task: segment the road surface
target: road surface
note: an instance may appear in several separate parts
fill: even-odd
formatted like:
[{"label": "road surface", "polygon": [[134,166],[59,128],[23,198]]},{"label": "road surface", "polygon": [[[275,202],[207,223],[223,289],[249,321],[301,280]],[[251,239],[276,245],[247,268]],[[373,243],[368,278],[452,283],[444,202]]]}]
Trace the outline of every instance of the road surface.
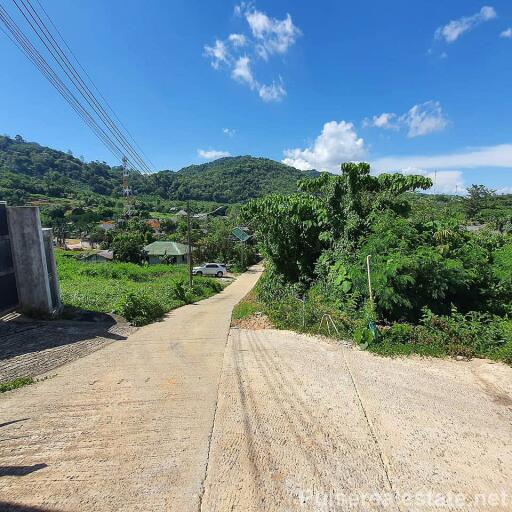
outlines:
[{"label": "road surface", "polygon": [[482,361],[462,362],[448,360],[384,359],[365,352],[284,331],[232,329],[228,337],[231,307],[256,283],[258,268],[244,275],[217,296],[172,312],[164,321],[142,328],[134,335],[59,369],[55,377],[0,396],[0,510],[89,511],[267,511],[271,512],[314,511],[512,510],[512,368]]}]

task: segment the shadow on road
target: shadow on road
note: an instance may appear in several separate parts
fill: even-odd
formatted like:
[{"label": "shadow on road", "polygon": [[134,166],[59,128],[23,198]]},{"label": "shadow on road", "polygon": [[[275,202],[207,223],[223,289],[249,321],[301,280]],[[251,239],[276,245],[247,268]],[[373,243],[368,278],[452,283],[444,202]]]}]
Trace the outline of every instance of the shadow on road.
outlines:
[{"label": "shadow on road", "polygon": [[122,336],[111,331],[116,324],[116,319],[104,314],[100,321],[44,321],[0,322],[0,360],[9,359],[20,355],[58,347],[97,337],[105,338],[113,340],[124,340],[127,336]]},{"label": "shadow on road", "polygon": [[[48,464],[42,463],[36,464],[29,466],[0,466],[0,477],[11,476],[25,476],[36,471],[46,468]],[[4,509],[0,507],[0,510],[4,510]]]},{"label": "shadow on road", "polygon": [[60,512],[56,509],[43,508],[41,507],[24,505],[10,502],[0,501],[0,511],[5,512]]}]

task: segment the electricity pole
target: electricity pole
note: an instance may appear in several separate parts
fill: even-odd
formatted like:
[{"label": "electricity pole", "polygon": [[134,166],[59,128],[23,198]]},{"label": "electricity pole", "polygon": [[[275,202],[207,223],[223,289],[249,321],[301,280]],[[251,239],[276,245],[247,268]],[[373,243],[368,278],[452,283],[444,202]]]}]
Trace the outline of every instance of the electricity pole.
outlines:
[{"label": "electricity pole", "polygon": [[190,205],[190,201],[187,201],[187,220],[188,230],[187,228],[188,234],[188,253],[189,275],[189,286],[192,287],[193,283],[193,267],[192,256],[191,233],[191,218]]},{"label": "electricity pole", "polygon": [[126,212],[129,217],[131,213],[130,201],[131,191],[129,187],[129,172],[127,164],[128,164],[128,160],[126,156],[123,156],[122,161],[122,185],[123,195],[125,199]]}]

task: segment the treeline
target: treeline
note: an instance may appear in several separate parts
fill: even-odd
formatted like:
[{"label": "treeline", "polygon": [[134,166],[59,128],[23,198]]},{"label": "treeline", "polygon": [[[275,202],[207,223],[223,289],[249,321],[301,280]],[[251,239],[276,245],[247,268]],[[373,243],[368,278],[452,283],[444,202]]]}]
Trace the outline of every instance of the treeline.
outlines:
[{"label": "treeline", "polygon": [[[24,204],[30,199],[42,197],[56,198],[98,196],[117,198],[121,197],[121,167],[109,167],[105,162],[85,162],[83,158],[77,158],[70,150],[66,153],[23,140],[18,134],[15,138],[0,135],[0,198],[12,204]],[[132,173],[130,177],[130,185],[136,195],[154,196],[166,200],[186,200],[211,201],[219,203],[239,203],[271,193],[291,193],[297,190],[296,181],[304,176],[304,172],[269,159],[242,156],[223,158],[206,164],[189,166],[178,171],[163,171],[148,175]]]}]

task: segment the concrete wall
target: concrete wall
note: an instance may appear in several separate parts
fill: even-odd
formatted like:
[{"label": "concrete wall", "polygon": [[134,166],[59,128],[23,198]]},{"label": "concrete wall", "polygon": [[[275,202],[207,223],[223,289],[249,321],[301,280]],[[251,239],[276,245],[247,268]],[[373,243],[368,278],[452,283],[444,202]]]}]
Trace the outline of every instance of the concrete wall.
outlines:
[{"label": "concrete wall", "polygon": [[53,249],[53,230],[49,228],[42,228],[43,236],[43,241],[48,274],[48,280],[49,284],[53,311],[57,312],[61,310],[62,306],[60,298],[60,292],[56,264]]},{"label": "concrete wall", "polygon": [[8,207],[7,210],[12,252],[20,305],[23,310],[45,314],[52,314],[60,309],[60,303],[56,269],[53,253],[51,231],[45,235],[41,227],[38,207]]}]

